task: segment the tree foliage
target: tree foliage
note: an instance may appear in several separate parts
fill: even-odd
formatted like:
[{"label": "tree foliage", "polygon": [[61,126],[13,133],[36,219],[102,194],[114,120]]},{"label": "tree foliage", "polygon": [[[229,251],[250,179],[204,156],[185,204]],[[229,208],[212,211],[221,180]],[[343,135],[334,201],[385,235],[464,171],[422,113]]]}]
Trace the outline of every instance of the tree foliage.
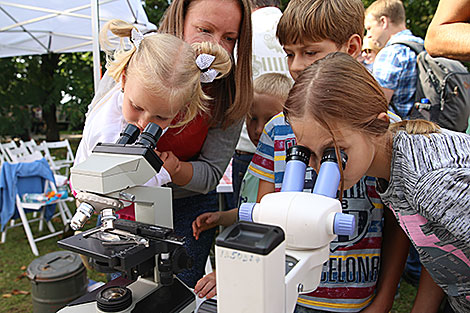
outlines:
[{"label": "tree foliage", "polygon": [[3,136],[12,134],[13,135],[22,134],[24,128],[31,128],[31,121],[28,110],[27,99],[23,96],[26,94],[27,87],[24,81],[24,76],[27,75],[27,66],[23,60],[19,60],[16,58],[8,58],[4,59],[0,59],[0,133]]},{"label": "tree foliage", "polygon": [[170,0],[146,0],[144,6],[146,12],[148,17],[149,21],[158,26],[159,22],[160,21],[169,5]]},{"label": "tree foliage", "polygon": [[[27,56],[0,59],[0,137],[19,137],[25,139],[29,138],[36,120],[32,114],[32,110],[38,108],[42,111],[45,126],[43,130],[47,140],[59,140],[59,121],[66,120],[69,129],[82,130],[87,107],[93,96],[93,72],[92,53],[86,53],[74,53]],[[146,0],[145,9],[151,22],[157,24],[169,4],[167,0]],[[105,57],[101,57],[102,63]]]},{"label": "tree foliage", "polygon": [[72,127],[82,128],[83,124],[83,114],[93,95],[92,68],[92,62],[91,53],[68,53],[66,54],[52,54],[6,58],[0,59],[0,137],[18,137],[28,139],[34,122],[33,109],[40,108],[46,126],[44,130],[47,140],[59,140],[58,111]]}]

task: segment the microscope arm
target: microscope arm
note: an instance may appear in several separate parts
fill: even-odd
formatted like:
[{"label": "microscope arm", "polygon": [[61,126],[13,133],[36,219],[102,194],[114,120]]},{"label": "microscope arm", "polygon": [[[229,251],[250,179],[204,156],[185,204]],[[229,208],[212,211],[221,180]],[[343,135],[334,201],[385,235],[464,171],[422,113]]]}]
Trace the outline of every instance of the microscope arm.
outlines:
[{"label": "microscope arm", "polygon": [[[122,191],[127,195],[133,196],[135,208],[135,219],[136,221],[168,228],[173,229],[172,206],[172,193],[170,188],[142,186],[135,186]],[[117,192],[109,195],[112,197],[122,197],[122,192]]]}]

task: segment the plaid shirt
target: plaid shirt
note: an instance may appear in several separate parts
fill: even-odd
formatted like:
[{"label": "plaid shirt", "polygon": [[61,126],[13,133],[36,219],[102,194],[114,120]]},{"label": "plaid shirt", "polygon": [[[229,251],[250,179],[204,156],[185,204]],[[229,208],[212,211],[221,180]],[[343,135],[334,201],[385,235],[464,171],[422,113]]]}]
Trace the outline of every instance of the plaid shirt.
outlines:
[{"label": "plaid shirt", "polygon": [[389,40],[386,45],[378,54],[375,60],[373,68],[373,75],[381,86],[388,89],[395,90],[391,100],[398,110],[396,113],[392,108],[389,109],[404,118],[408,114],[414,103],[414,97],[418,75],[416,64],[416,54],[409,48],[403,45],[397,44],[392,44],[393,42],[404,41],[410,41],[424,43],[422,39],[413,35],[410,30],[404,30],[392,36]]}]

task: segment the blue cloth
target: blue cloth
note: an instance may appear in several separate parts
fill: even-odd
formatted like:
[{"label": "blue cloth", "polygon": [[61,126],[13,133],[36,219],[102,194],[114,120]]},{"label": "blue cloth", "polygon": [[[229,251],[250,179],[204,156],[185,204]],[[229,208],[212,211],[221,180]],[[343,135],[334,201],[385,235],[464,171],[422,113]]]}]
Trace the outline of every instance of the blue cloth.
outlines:
[{"label": "blue cloth", "polygon": [[[7,162],[3,163],[0,176],[0,223],[2,232],[9,219],[17,217],[16,202],[16,196],[18,193],[20,197],[25,193],[41,193],[45,192],[44,187],[46,179],[55,183],[54,175],[47,162],[44,158],[33,162],[12,164]],[[55,204],[47,206],[44,216],[46,220],[50,220],[55,211]]]},{"label": "blue cloth", "polygon": [[417,64],[417,56],[409,47],[402,45],[393,43],[401,41],[410,41],[424,44],[424,40],[413,35],[410,30],[404,30],[392,36],[383,49],[377,55],[373,67],[373,75],[379,83],[381,87],[394,90],[394,93],[391,100],[398,110],[398,112],[392,111],[403,118],[408,114],[414,103],[414,97],[418,77]]}]

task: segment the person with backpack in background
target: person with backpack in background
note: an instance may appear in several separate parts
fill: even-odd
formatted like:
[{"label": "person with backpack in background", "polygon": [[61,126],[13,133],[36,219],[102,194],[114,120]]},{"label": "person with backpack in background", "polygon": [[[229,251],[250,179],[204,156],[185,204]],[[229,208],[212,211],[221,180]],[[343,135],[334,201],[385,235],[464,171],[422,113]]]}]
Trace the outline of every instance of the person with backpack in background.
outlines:
[{"label": "person with backpack in background", "polygon": [[407,46],[399,44],[394,44],[394,42],[410,41],[419,43],[423,45],[424,41],[420,38],[413,35],[410,30],[406,28],[406,18],[403,3],[399,0],[377,0],[366,9],[365,18],[366,37],[382,46],[382,50],[378,53],[374,63],[373,71],[373,75],[376,79],[383,90],[386,98],[392,111],[402,118],[407,118],[415,101],[416,84],[418,77],[416,60],[417,56],[415,52]]},{"label": "person with backpack in background", "polygon": [[470,114],[470,75],[464,65],[457,61],[444,58],[434,58],[429,55],[424,48],[424,43],[422,39],[414,36],[406,27],[406,19],[403,5],[400,0],[378,0],[371,4],[366,12],[365,25],[367,32],[367,38],[375,39],[378,43],[386,46],[377,56],[373,74],[383,89],[390,106],[394,112],[404,119],[413,119],[420,118],[432,121],[444,128],[461,132],[466,131]]}]

